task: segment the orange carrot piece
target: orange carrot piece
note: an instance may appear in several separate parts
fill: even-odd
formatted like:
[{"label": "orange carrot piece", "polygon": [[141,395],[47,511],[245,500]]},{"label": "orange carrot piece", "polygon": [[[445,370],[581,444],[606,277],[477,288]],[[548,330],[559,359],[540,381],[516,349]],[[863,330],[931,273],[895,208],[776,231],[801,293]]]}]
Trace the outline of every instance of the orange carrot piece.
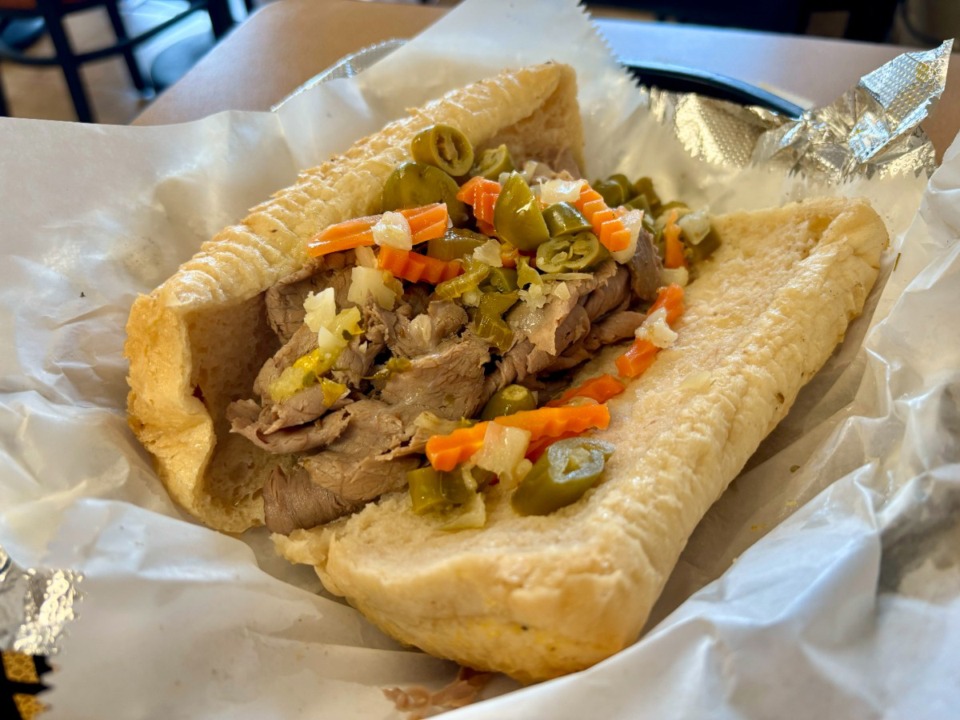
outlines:
[{"label": "orange carrot piece", "polygon": [[423,281],[435,284],[452,278],[463,272],[462,265],[459,260],[445,261],[418,253],[388,246],[382,246],[378,254],[378,267],[390,271],[395,277],[412,282],[419,282]]},{"label": "orange carrot piece", "polygon": [[471,427],[458,429],[447,435],[435,435],[429,438],[426,444],[426,455],[432,467],[437,470],[444,471],[451,471],[459,464],[466,461],[481,448],[486,431],[488,422],[481,422]]},{"label": "orange carrot piece", "polygon": [[463,202],[472,206],[474,215],[483,230],[485,223],[488,228],[492,229],[495,204],[501,190],[501,186],[498,182],[484,178],[480,176],[475,176],[466,182],[459,190],[456,197]]},{"label": "orange carrot piece", "polygon": [[591,224],[594,233],[602,245],[612,252],[626,249],[629,245],[630,233],[616,212],[608,207],[600,194],[586,183],[581,189],[580,195],[574,204],[583,214]]},{"label": "orange carrot piece", "polygon": [[625,384],[612,375],[604,374],[587,380],[580,385],[569,389],[559,397],[547,403],[546,406],[551,407],[560,406],[577,397],[589,398],[602,403],[619,394],[625,390]]},{"label": "orange carrot piece", "polygon": [[[654,345],[649,340],[637,338],[628,350],[615,361],[620,377],[627,378],[634,378],[646,371],[652,364],[660,348]],[[672,326],[684,312],[684,291],[682,287],[676,284],[672,284],[659,289],[657,298],[648,311],[648,317],[661,308],[665,309],[667,323]]]},{"label": "orange carrot piece", "polygon": [[[331,225],[313,237],[307,244],[307,253],[314,257],[363,246],[369,246],[374,244],[372,229],[383,215],[372,215],[353,219]],[[414,244],[440,237],[446,232],[449,217],[446,203],[434,203],[426,206],[403,209],[399,211],[409,222],[411,230],[412,240]]]},{"label": "orange carrot piece", "polygon": [[479,423],[469,428],[461,428],[447,435],[432,436],[426,443],[426,456],[435,470],[448,471],[467,460],[480,449],[489,422],[495,422],[503,426],[523,428],[531,433],[531,443],[546,438],[558,438],[565,435],[574,436],[593,428],[607,428],[611,419],[607,405],[598,404],[589,406],[545,407],[496,418],[492,421]]},{"label": "orange carrot piece", "polygon": [[686,267],[686,259],[684,255],[684,246],[680,237],[681,233],[681,229],[677,223],[677,219],[678,213],[676,209],[671,210],[666,224],[663,230],[664,246],[664,267],[672,269]]}]

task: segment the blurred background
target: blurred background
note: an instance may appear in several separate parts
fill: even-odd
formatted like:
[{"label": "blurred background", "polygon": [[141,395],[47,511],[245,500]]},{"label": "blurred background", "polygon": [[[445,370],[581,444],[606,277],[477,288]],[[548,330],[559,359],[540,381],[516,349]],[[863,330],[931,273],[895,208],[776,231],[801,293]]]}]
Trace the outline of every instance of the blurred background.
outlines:
[{"label": "blurred background", "polygon": [[[242,23],[263,4],[285,0],[13,0],[0,0],[0,75],[6,107],[0,101],[0,110],[14,117],[76,121],[77,111],[63,73],[57,66],[25,65],[8,59],[14,54],[30,59],[54,54],[53,35],[38,8],[38,2],[59,5],[72,11],[62,19],[69,41],[78,53],[116,41],[107,6],[115,5],[127,33],[134,37],[190,10],[194,10],[145,42],[136,45],[132,52],[148,89],[138,91],[122,54],[82,64],[78,73],[92,109],[93,121],[123,125],[134,119],[162,89],[173,83],[213,46],[217,5],[226,7],[234,23]],[[600,16],[689,23],[927,47],[960,35],[960,0],[724,0],[608,0],[583,3],[592,14]],[[400,2],[453,6],[458,0],[351,0],[358,2]],[[221,36],[230,29],[220,27]]]}]

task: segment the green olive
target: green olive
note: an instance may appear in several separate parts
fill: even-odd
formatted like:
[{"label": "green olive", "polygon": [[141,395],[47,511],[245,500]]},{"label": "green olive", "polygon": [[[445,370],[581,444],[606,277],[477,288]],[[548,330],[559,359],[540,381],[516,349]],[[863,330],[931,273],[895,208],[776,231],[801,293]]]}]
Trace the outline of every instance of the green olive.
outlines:
[{"label": "green olive", "polygon": [[455,180],[445,172],[433,166],[412,162],[400,164],[387,179],[383,189],[381,208],[385,211],[417,207],[437,202],[446,202],[451,221],[455,226],[465,223],[468,217],[465,205],[456,198],[459,188]]},{"label": "green olive", "polygon": [[474,176],[481,176],[490,180],[498,180],[501,174],[512,172],[516,169],[508,149],[505,145],[501,144],[498,148],[492,148],[482,151],[476,165],[471,169],[470,174]]},{"label": "green olive", "polygon": [[513,384],[506,386],[495,393],[485,405],[480,416],[482,420],[491,420],[495,418],[513,414],[520,411],[535,410],[537,405],[536,397],[531,390],[521,385]]},{"label": "green olive", "polygon": [[441,472],[427,466],[406,473],[414,512],[419,515],[432,511],[439,511],[447,509],[451,506],[465,503],[469,501],[473,495],[473,491],[467,486],[460,471]]},{"label": "green olive", "polygon": [[468,138],[459,130],[448,125],[438,124],[419,132],[414,138],[411,144],[411,154],[416,162],[436,167],[454,177],[464,176],[469,172],[474,160],[474,150]]},{"label": "green olive", "polygon": [[588,219],[572,204],[568,202],[558,202],[545,207],[542,212],[551,237],[556,237],[591,230],[592,226]]},{"label": "green olive", "polygon": [[594,439],[572,438],[558,441],[549,446],[520,484],[511,498],[511,504],[515,511],[522,515],[545,515],[575,502],[598,481],[605,467],[605,462],[614,449],[611,444]]},{"label": "green olive", "polygon": [[463,258],[488,241],[488,237],[468,229],[456,228],[449,228],[442,237],[427,241],[427,256],[445,260],[450,260]]},{"label": "green olive", "polygon": [[626,202],[626,193],[621,185],[614,181],[610,180],[598,180],[591,184],[594,190],[602,196],[607,206],[611,208],[618,207]]},{"label": "green olive", "polygon": [[549,232],[540,209],[538,200],[521,175],[514,171],[505,181],[496,202],[494,210],[494,226],[500,238],[521,250],[534,250],[542,243],[549,239]]},{"label": "green olive", "polygon": [[647,200],[650,212],[658,213],[662,201],[654,188],[652,179],[648,177],[642,177],[633,183],[633,189],[635,196],[640,195],[644,196]]}]

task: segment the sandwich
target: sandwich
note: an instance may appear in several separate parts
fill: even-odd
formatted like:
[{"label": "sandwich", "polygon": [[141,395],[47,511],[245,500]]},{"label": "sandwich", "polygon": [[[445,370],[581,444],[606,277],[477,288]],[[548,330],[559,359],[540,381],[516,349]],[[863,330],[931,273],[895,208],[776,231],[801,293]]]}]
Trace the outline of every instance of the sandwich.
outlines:
[{"label": "sandwich", "polygon": [[572,68],[549,63],[507,72],[436,99],[312,170],[209,241],[163,285],[134,302],[128,325],[130,427],[156,459],[159,477],[182,507],[212,528],[236,533],[265,523],[285,558],[314,566],[324,585],[397,639],[475,669],[500,671],[527,683],[583,669],[633,642],[692,530],[836,347],[876,279],[887,231],[865,202],[830,197],[763,211],[715,217],[658,196],[649,180],[615,175],[584,181],[583,135]]}]

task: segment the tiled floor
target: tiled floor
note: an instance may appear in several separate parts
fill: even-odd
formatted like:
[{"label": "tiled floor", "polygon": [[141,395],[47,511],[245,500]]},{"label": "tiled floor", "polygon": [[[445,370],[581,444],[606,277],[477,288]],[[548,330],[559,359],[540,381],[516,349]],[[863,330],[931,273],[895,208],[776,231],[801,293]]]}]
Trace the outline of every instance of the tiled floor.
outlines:
[{"label": "tiled floor", "polygon": [[[11,114],[18,117],[60,120],[74,120],[75,116],[62,74],[54,67],[40,68],[4,63],[0,70]],[[150,102],[134,89],[123,61],[118,57],[86,65],[81,71],[98,121],[111,124],[126,124],[135,118]],[[185,40],[192,47],[201,39],[212,38],[208,16],[203,12],[196,12],[186,21],[137,50],[141,68],[148,72],[159,52]],[[172,15],[188,4],[182,0],[121,0],[121,10],[131,34],[146,28]],[[97,47],[98,38],[113,36],[103,9],[93,9],[70,16],[67,29],[79,50]],[[840,36],[846,20],[845,13],[816,13],[807,32],[815,35]],[[50,54],[52,50],[49,39],[45,37],[31,49],[31,53]],[[243,0],[230,0],[234,17],[242,20],[246,13]],[[622,10],[612,10],[602,14],[620,16],[650,16]],[[439,5],[454,5],[458,0],[427,0]],[[398,2],[416,2],[420,0],[384,0]],[[256,0],[259,5],[274,0]]]}]

